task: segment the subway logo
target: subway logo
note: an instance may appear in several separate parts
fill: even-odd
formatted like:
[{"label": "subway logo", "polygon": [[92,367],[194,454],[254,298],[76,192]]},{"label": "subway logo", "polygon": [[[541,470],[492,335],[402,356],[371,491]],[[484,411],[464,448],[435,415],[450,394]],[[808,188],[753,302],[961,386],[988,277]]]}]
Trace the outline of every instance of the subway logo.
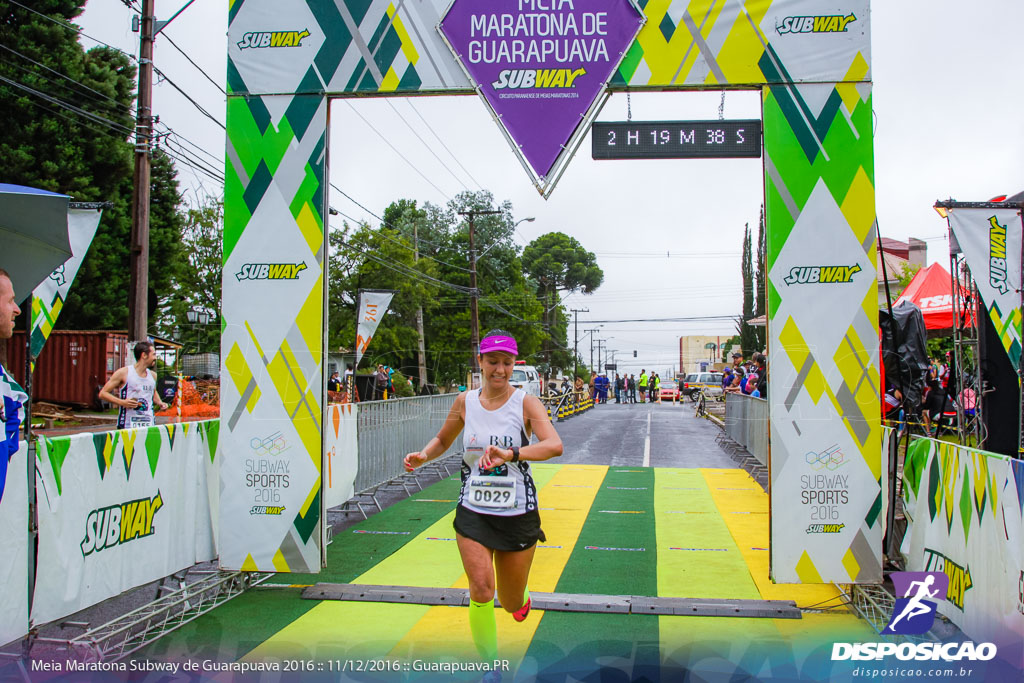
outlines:
[{"label": "subway logo", "polygon": [[156,514],[164,505],[160,491],[153,498],[143,498],[93,510],[87,515],[86,522],[85,536],[80,546],[83,557],[106,549],[154,534],[153,520]]}]

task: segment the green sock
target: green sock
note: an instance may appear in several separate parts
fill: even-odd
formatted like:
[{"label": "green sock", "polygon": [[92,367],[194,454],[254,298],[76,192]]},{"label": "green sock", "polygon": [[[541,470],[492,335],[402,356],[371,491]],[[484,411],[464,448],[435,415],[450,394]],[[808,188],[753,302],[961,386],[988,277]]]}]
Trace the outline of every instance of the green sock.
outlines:
[{"label": "green sock", "polygon": [[494,610],[494,599],[484,603],[479,603],[471,600],[469,608],[469,618],[472,637],[478,652],[483,661],[492,662],[497,659],[497,645],[496,622]]},{"label": "green sock", "polygon": [[527,585],[524,589],[523,604],[523,606],[525,606],[530,597],[530,593]]}]

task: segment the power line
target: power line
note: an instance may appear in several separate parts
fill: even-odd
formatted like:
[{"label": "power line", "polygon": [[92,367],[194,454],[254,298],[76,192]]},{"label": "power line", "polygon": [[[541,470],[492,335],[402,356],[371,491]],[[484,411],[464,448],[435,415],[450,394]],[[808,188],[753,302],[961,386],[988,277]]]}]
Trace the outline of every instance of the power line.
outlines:
[{"label": "power line", "polygon": [[226,126],[215,117],[172,80],[163,72],[154,65],[153,70],[164,80],[179,92],[183,96],[201,113],[215,123],[222,129],[226,131]]},{"label": "power line", "polygon": [[85,37],[95,42],[122,54],[134,61],[138,61],[136,57],[118,48],[84,33],[82,30],[46,15],[22,4],[16,0],[9,0],[10,3],[16,5],[53,23],[72,32]]},{"label": "power line", "polygon": [[58,106],[73,112],[83,117],[111,128],[112,129],[124,132],[126,136],[134,134],[133,130],[99,115],[88,111],[48,94],[30,87],[19,82],[0,76],[1,81],[18,88]]},{"label": "power line", "polygon": [[176,44],[166,32],[161,32],[162,37],[166,39],[172,46],[188,60],[190,64],[194,67],[212,84],[223,94],[226,96],[227,94],[224,88],[217,83],[210,75],[197,64],[192,59],[185,51]]},{"label": "power line", "polygon": [[413,134],[423,145],[432,156],[444,167],[457,183],[463,187],[468,193],[469,189],[461,179],[457,177],[451,169],[434,151],[397,109],[390,99],[386,100],[389,106]]},{"label": "power line", "polygon": [[[411,252],[417,252],[414,248],[391,237],[382,231],[375,231],[376,234]],[[429,255],[421,253],[419,258],[425,258],[461,271],[469,272],[469,269],[446,262]],[[405,233],[399,229],[387,223],[384,219],[380,219],[383,227],[392,229],[405,235]],[[360,222],[353,217],[338,211],[339,215],[349,219],[358,224]]]},{"label": "power line", "polygon": [[443,140],[430,125],[422,114],[415,106],[411,99],[405,99],[409,106],[417,115],[427,128],[463,171],[481,191],[486,190],[466,168],[457,157],[450,149]]},{"label": "power line", "polygon": [[451,202],[451,197],[442,190],[435,184],[424,174],[408,159],[359,112],[347,99],[346,103],[355,114],[375,133],[380,137],[383,142],[387,145],[415,171],[425,181],[439,193]]},{"label": "power line", "polygon": [[[83,83],[51,68],[31,58],[24,54],[5,45],[0,45],[0,49],[5,50],[59,77],[84,88],[92,94],[112,103],[119,108],[125,110],[124,115],[134,117],[130,105],[120,102],[106,94],[98,91]],[[31,74],[51,80],[45,76],[13,62],[6,62],[12,65]]]}]

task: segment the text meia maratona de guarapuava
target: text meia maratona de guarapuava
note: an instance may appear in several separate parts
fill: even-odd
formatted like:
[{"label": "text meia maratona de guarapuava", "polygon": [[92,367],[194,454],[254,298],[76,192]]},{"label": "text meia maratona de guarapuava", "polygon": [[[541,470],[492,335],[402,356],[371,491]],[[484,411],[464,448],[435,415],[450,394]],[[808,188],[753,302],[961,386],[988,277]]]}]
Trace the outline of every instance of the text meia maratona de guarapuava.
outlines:
[{"label": "text meia maratona de guarapuava", "polygon": [[[470,38],[467,57],[470,63],[501,64],[509,63],[518,64],[531,62],[590,63],[610,60],[605,39],[607,32],[607,12],[592,12],[576,13],[572,0],[519,0],[519,13],[493,13],[473,14],[470,18]],[[536,8],[549,11],[528,11]]]}]

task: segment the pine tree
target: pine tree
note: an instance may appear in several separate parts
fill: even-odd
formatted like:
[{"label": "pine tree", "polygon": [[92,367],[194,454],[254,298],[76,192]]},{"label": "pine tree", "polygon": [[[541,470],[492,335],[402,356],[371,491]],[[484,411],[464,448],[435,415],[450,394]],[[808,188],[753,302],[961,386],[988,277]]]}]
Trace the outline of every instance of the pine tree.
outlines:
[{"label": "pine tree", "polygon": [[[66,329],[125,329],[127,324],[129,267],[130,206],[132,193],[134,116],[133,110],[136,70],[128,55],[108,47],[97,47],[85,52],[69,22],[83,12],[84,0],[35,0],[30,4],[39,14],[0,0],[0,45],[5,46],[0,65],[0,117],[5,127],[0,142],[4,181],[71,195],[73,201],[112,203],[104,211],[94,241],[68,296],[56,326]],[[150,287],[162,305],[170,302],[174,280],[185,261],[181,243],[182,221],[174,169],[170,159],[158,152],[153,155],[150,243]],[[150,311],[151,321],[160,319],[160,311]]]},{"label": "pine tree", "polygon": [[[755,275],[755,297],[754,308],[755,316],[767,318],[766,279],[766,262],[765,223],[764,206],[762,205],[760,210],[757,252],[757,265]],[[766,348],[766,327],[755,327],[755,333],[757,340],[757,349],[762,350]]]},{"label": "pine tree", "polygon": [[755,330],[747,321],[754,316],[754,282],[752,256],[751,233],[749,229],[749,224],[745,224],[741,262],[741,271],[743,286],[743,305],[741,318],[737,324],[737,330],[740,336],[742,350],[744,357],[749,358],[754,351],[758,350]]}]

